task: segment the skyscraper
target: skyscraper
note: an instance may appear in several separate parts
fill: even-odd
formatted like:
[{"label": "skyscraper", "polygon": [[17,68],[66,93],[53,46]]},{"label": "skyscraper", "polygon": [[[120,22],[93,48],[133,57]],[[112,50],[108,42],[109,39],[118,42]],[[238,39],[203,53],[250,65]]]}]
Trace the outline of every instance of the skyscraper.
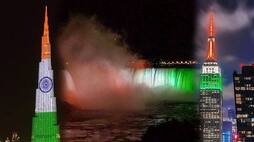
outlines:
[{"label": "skyscraper", "polygon": [[235,105],[236,109],[237,129],[238,137],[237,141],[240,142],[253,142],[254,140],[254,65],[245,65],[241,67],[241,73],[234,72],[233,75],[234,87]]},{"label": "skyscraper", "polygon": [[232,134],[232,121],[223,121],[223,131],[222,142],[232,142],[233,135]]},{"label": "skyscraper", "polygon": [[221,142],[231,142],[235,139],[232,138],[236,135],[236,124],[235,113],[234,109],[230,107],[226,108],[224,106],[223,111],[224,109],[223,114],[223,141]]},{"label": "skyscraper", "polygon": [[36,97],[35,116],[33,117],[32,128],[32,142],[60,142],[59,128],[57,124],[56,102],[56,100],[54,96],[53,77],[53,71],[51,65],[51,50],[49,38],[49,28],[48,23],[47,8],[46,6],[45,11],[44,32],[43,32],[41,48],[42,49],[41,54],[41,61],[39,64],[39,74],[38,87],[36,90]]},{"label": "skyscraper", "polygon": [[200,77],[200,92],[199,105],[199,109],[201,120],[201,133],[202,141],[205,142],[221,142],[222,136],[222,83],[221,70],[216,60],[215,49],[215,41],[214,24],[214,20],[213,13],[210,13],[209,17],[210,17],[209,25],[208,44],[208,48],[207,55],[205,61],[202,66],[202,71]]}]

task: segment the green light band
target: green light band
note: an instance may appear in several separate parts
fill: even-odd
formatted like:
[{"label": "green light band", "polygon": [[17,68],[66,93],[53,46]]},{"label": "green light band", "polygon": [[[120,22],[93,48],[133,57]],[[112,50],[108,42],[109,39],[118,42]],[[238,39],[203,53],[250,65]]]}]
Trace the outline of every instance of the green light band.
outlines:
[{"label": "green light band", "polygon": [[196,90],[196,71],[195,69],[181,68],[149,68],[145,69],[139,70],[135,73],[134,78],[134,82],[138,83],[145,84],[151,87],[155,87],[171,88],[177,91],[180,91],[184,93],[194,93]]},{"label": "green light band", "polygon": [[201,74],[200,81],[200,89],[209,90],[218,90],[222,91],[222,78],[220,74]]},{"label": "green light band", "polygon": [[57,124],[57,119],[56,112],[41,112],[35,114],[35,117],[33,117],[32,134],[32,142],[60,142],[60,139],[59,128]]}]

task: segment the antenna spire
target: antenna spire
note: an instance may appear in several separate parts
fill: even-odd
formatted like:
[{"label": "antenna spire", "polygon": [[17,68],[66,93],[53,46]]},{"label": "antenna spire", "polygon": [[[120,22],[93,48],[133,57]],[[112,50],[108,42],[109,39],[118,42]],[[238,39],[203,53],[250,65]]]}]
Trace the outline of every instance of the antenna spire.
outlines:
[{"label": "antenna spire", "polygon": [[214,37],[215,36],[214,29],[214,15],[211,11],[209,14],[210,21],[209,19],[209,37]]},{"label": "antenna spire", "polygon": [[209,25],[208,40],[208,48],[206,60],[211,61],[216,61],[215,48],[215,38],[214,23],[214,16],[213,12],[210,12],[209,15]]},{"label": "antenna spire", "polygon": [[43,33],[41,46],[42,50],[41,53],[41,57],[42,59],[46,59],[50,58],[51,54],[50,44],[49,37],[49,29],[48,20],[48,16],[47,5],[45,8],[45,12],[44,25],[44,29]]}]

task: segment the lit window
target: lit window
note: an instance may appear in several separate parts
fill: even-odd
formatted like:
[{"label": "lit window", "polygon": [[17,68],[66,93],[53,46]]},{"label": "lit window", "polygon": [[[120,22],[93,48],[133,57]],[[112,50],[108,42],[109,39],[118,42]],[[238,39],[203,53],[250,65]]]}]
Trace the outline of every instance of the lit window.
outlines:
[{"label": "lit window", "polygon": [[236,77],[233,79],[238,80],[239,80],[239,77]]}]

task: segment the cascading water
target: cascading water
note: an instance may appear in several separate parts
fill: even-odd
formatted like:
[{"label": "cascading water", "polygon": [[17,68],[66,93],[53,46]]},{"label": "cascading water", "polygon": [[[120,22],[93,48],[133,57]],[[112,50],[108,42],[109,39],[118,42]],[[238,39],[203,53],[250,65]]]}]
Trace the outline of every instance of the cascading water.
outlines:
[{"label": "cascading water", "polygon": [[133,70],[133,80],[135,84],[142,84],[151,88],[170,88],[176,91],[179,91],[185,93],[193,93],[196,89],[195,77],[196,73],[195,74],[195,69],[189,68],[146,68],[142,69],[139,69]]}]

